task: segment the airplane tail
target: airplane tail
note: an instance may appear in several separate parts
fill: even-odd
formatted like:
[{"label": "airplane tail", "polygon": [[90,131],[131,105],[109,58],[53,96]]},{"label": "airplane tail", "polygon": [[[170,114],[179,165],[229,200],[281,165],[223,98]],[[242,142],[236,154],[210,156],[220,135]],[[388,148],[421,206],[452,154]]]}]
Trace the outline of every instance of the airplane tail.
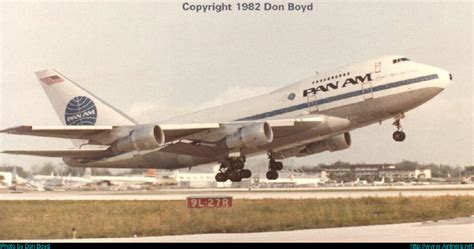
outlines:
[{"label": "airplane tail", "polygon": [[94,95],[59,73],[53,69],[47,69],[35,73],[63,125],[95,125],[99,126],[122,125],[135,125],[137,122],[99,98]]},{"label": "airplane tail", "polygon": [[17,181],[17,170],[16,166],[13,167],[12,178],[12,183],[16,183]]}]

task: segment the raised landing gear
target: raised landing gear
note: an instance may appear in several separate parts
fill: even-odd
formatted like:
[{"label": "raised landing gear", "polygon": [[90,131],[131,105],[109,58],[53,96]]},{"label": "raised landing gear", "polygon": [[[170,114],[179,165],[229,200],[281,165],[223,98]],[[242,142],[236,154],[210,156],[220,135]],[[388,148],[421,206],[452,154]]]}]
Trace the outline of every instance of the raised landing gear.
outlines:
[{"label": "raised landing gear", "polygon": [[228,180],[230,180],[233,182],[239,182],[243,179],[252,177],[251,176],[251,171],[247,169],[244,169],[245,161],[245,157],[229,157],[223,162],[222,163],[220,167],[220,172],[216,174],[215,178],[217,182],[224,182]]},{"label": "raised landing gear", "polygon": [[395,122],[392,124],[395,125],[397,127],[397,131],[394,132],[392,137],[395,141],[400,142],[404,141],[406,137],[406,135],[403,131],[400,120],[405,116],[402,114],[400,115],[395,117]]},{"label": "raised landing gear", "polygon": [[266,174],[267,179],[272,180],[276,180],[278,177],[278,172],[276,171],[279,171],[283,169],[283,163],[275,160],[274,155],[274,154],[270,152],[268,153],[269,161],[269,170]]}]

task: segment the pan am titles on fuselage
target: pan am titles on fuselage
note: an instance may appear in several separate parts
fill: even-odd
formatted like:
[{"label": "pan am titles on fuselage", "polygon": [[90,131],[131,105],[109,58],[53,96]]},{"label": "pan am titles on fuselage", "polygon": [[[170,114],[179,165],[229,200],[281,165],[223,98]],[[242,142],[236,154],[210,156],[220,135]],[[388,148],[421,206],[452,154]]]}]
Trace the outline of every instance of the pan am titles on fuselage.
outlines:
[{"label": "pan am titles on fuselage", "polygon": [[[314,87],[309,88],[304,90],[303,93],[303,97],[306,97],[311,94],[317,94],[319,90],[319,92],[326,92],[330,90],[336,90],[339,88],[340,84],[339,85],[340,82],[336,80],[334,83],[328,83]],[[341,87],[343,88],[350,84],[354,85],[365,82],[372,81],[371,74],[372,73],[368,73],[364,75],[366,76],[357,76],[353,78],[349,78],[345,79],[345,80]],[[315,83],[313,80],[313,84]]]}]

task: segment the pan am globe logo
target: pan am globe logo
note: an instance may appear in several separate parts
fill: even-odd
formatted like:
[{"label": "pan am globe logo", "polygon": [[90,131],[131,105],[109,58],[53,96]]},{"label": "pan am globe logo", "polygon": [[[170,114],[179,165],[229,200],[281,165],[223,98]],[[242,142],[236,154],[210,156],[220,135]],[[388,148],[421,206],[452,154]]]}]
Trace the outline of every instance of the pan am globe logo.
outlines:
[{"label": "pan am globe logo", "polygon": [[87,97],[83,96],[77,96],[70,100],[67,105],[65,111],[65,121],[67,125],[93,125],[96,123],[97,115],[97,110],[95,105],[93,101]]}]

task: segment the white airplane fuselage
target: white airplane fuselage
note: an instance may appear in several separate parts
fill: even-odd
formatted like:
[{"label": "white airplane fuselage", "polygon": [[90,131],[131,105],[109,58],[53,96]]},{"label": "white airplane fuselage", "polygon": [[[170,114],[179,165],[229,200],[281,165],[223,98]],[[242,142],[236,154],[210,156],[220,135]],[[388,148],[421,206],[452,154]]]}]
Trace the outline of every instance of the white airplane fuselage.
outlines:
[{"label": "white airplane fuselage", "polygon": [[[276,138],[270,143],[258,148],[246,149],[242,152],[247,156],[265,153],[269,151],[282,152],[283,158],[285,154],[291,156],[289,151],[293,148],[324,140],[334,135],[341,134],[388,119],[402,115],[426,102],[441,92],[452,81],[450,73],[442,69],[410,61],[401,56],[386,56],[380,58],[346,66],[330,72],[319,74],[266,94],[166,120],[160,124],[185,122],[190,123],[263,120],[302,117],[310,115],[320,114],[347,119],[351,122],[343,130],[338,130],[337,134],[323,135],[315,130],[310,129],[298,134]],[[190,167],[202,164],[216,162],[216,158],[210,159],[163,152],[159,150],[141,152],[140,155],[125,154],[95,162],[96,167],[105,167],[128,168],[136,167],[169,169]]]}]

